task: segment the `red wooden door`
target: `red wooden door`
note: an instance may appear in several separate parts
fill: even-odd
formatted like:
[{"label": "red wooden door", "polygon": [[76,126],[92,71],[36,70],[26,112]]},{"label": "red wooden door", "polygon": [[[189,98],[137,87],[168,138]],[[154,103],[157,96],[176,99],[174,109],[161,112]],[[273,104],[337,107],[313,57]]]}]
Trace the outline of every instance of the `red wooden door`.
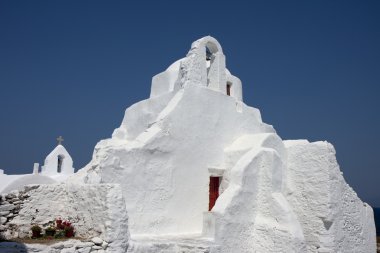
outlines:
[{"label": "red wooden door", "polygon": [[219,196],[219,192],[220,178],[218,177],[210,177],[209,192],[209,212],[214,206],[216,201]]}]

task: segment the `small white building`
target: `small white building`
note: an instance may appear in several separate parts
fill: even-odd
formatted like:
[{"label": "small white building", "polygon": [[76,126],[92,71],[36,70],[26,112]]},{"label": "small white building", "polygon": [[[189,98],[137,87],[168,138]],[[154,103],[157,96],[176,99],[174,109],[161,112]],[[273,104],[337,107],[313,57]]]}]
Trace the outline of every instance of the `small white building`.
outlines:
[{"label": "small white building", "polygon": [[3,169],[0,174],[0,193],[7,193],[13,190],[18,190],[22,189],[25,185],[32,184],[51,184],[61,182],[68,178],[70,175],[74,174],[73,161],[70,155],[67,151],[64,146],[60,144],[61,140],[59,143],[49,154],[45,159],[44,164],[41,168],[41,173],[39,170],[39,164],[35,162],[32,174],[9,175],[4,173]]},{"label": "small white building", "polygon": [[73,174],[74,173],[73,162],[72,158],[63,145],[59,144],[58,144],[45,159],[44,164],[41,168],[41,173],[42,175],[46,175],[52,177],[61,177],[67,175]]}]

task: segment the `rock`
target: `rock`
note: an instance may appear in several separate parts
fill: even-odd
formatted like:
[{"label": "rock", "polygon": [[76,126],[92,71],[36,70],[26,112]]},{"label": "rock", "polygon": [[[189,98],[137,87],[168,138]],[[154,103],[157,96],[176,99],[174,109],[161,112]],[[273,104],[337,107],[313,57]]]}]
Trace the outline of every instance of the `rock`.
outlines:
[{"label": "rock", "polygon": [[83,248],[91,247],[95,244],[92,242],[80,242],[74,246],[76,247],[74,248],[78,249]]},{"label": "rock", "polygon": [[18,197],[14,194],[12,193],[8,193],[10,194],[7,194],[5,198],[8,199],[12,199]]},{"label": "rock", "polygon": [[9,199],[8,202],[12,204],[17,201],[19,201],[19,199],[17,198],[11,198],[13,199]]},{"label": "rock", "polygon": [[5,217],[10,218],[11,218],[15,216],[13,213],[10,213]]},{"label": "rock", "polygon": [[64,244],[64,248],[70,248],[74,247],[74,243],[72,242],[67,242],[65,243]]},{"label": "rock", "polygon": [[9,193],[12,194],[16,196],[17,197],[20,193],[20,191],[18,190],[14,190]]},{"label": "rock", "polygon": [[60,253],[75,253],[75,249],[67,248],[65,248],[61,250]]},{"label": "rock", "polygon": [[63,249],[64,248],[64,244],[62,243],[58,243],[51,246],[51,247],[55,249]]},{"label": "rock", "polygon": [[108,247],[108,243],[105,241],[103,241],[102,246],[103,249],[106,249]]},{"label": "rock", "polygon": [[40,187],[40,185],[36,184],[32,184],[30,185],[26,185],[24,188],[25,194],[22,196],[27,197],[31,196],[25,192],[27,192],[32,191],[30,190],[36,189]]},{"label": "rock", "polygon": [[2,225],[0,225],[0,231],[4,231],[8,228],[6,226]]},{"label": "rock", "polygon": [[0,212],[6,211],[10,211],[14,209],[15,207],[14,205],[10,204],[4,204],[6,205],[1,205],[0,208]]},{"label": "rock", "polygon": [[84,247],[86,248],[81,248],[77,250],[79,253],[89,253],[91,251],[91,247]]},{"label": "rock", "polygon": [[2,225],[6,223],[7,222],[7,218],[3,217],[0,217],[0,225]]},{"label": "rock", "polygon": [[95,245],[93,246],[92,247],[93,250],[98,250],[102,249],[102,247],[97,245]]},{"label": "rock", "polygon": [[11,212],[9,211],[1,211],[0,214],[0,216],[6,216]]},{"label": "rock", "polygon": [[98,237],[94,237],[93,239],[92,237],[92,242],[96,245],[102,245],[103,241],[102,239]]}]

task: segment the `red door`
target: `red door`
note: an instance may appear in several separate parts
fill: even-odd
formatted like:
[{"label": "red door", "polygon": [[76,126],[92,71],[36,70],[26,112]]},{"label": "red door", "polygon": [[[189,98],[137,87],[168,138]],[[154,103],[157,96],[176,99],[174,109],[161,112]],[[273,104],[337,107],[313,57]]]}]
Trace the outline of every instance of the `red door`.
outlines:
[{"label": "red door", "polygon": [[214,206],[216,201],[219,196],[219,192],[220,178],[218,177],[210,177],[209,192],[209,212]]}]

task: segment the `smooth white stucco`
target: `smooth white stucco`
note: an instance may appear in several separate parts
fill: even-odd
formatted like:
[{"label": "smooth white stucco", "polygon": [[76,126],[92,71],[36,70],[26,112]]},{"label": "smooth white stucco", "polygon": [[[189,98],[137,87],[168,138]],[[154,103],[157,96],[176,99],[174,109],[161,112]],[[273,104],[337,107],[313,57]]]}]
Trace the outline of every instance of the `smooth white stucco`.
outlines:
[{"label": "smooth white stucco", "polygon": [[32,184],[52,184],[57,183],[57,181],[50,177],[41,175],[39,174],[27,174],[25,175],[6,175],[0,176],[0,180],[1,184],[0,191],[2,193],[8,193],[14,190],[18,190],[23,189],[25,185]]},{"label": "smooth white stucco", "polygon": [[[92,161],[68,180],[75,182],[98,183],[119,183],[126,201],[132,245],[128,252],[178,252],[178,245],[193,238],[191,245],[198,243],[203,246],[201,252],[373,252],[375,247],[375,233],[372,209],[360,200],[344,180],[337,165],[332,145],[327,143],[310,143],[305,140],[283,142],[272,127],[262,122],[259,110],[245,105],[242,101],[241,81],[229,73],[225,66],[225,58],[221,46],[214,38],[208,36],[193,43],[187,56],[175,62],[165,71],[153,77],[150,98],[133,105],[126,110],[121,126],[113,131],[112,138],[100,141],[95,148]],[[221,176],[222,180],[217,201],[213,209],[208,211],[210,176]],[[232,83],[230,96],[225,95],[227,82]],[[206,61],[206,45],[212,54]],[[187,252],[195,252],[188,246]]]}]

